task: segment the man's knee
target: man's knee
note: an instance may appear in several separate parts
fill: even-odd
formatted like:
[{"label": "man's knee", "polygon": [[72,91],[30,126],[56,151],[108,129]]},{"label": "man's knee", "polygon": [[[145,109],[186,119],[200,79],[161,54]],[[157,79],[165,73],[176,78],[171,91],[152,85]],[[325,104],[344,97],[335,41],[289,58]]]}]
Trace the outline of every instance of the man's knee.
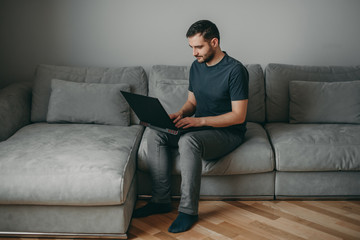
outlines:
[{"label": "man's knee", "polygon": [[202,145],[201,140],[196,137],[195,135],[191,134],[185,134],[181,136],[179,142],[179,151],[180,153],[186,151],[193,151],[191,152],[197,151],[201,153],[202,151]]}]

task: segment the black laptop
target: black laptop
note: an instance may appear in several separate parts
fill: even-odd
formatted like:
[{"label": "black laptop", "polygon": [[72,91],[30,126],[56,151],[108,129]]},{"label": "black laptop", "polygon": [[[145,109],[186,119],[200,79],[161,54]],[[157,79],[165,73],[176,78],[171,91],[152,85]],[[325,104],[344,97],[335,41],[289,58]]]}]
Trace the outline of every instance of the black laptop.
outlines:
[{"label": "black laptop", "polygon": [[186,132],[192,131],[196,131],[208,129],[212,127],[193,127],[185,129],[181,129],[177,128],[157,98],[142,95],[121,91],[121,92],[126,100],[137,116],[140,120],[140,124],[160,131],[175,135]]}]

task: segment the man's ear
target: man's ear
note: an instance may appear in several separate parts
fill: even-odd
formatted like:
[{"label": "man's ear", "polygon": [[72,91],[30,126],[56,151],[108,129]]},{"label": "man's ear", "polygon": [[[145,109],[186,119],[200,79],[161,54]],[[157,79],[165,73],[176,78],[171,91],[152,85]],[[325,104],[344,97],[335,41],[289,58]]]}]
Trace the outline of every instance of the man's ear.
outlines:
[{"label": "man's ear", "polygon": [[213,38],[210,42],[211,46],[215,48],[216,47],[218,46],[218,39],[217,38]]}]

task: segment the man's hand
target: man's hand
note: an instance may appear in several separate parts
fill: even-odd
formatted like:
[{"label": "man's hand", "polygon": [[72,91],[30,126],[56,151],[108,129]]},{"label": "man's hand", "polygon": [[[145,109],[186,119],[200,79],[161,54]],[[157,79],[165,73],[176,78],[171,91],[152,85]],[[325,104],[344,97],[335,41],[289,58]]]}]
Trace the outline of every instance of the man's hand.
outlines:
[{"label": "man's hand", "polygon": [[174,123],[176,123],[183,118],[183,115],[180,111],[172,114],[169,114],[170,119],[172,119]]},{"label": "man's hand", "polygon": [[[175,113],[169,114],[170,120],[171,118],[176,125],[180,124],[180,122],[188,116],[192,116],[195,112],[196,106],[196,100],[194,95],[190,90],[188,93],[188,99],[179,111]],[[182,123],[181,125],[183,125]]]},{"label": "man's hand", "polygon": [[186,117],[181,119],[174,125],[178,128],[181,128],[186,129],[192,127],[200,127],[204,126],[205,123],[203,119],[202,118],[190,117]]},{"label": "man's hand", "polygon": [[191,127],[198,127],[203,126],[204,123],[201,118],[189,117],[184,117],[184,116],[181,111],[171,114],[169,114],[170,119],[172,119],[175,124],[176,127],[179,128],[183,128],[185,129]]}]

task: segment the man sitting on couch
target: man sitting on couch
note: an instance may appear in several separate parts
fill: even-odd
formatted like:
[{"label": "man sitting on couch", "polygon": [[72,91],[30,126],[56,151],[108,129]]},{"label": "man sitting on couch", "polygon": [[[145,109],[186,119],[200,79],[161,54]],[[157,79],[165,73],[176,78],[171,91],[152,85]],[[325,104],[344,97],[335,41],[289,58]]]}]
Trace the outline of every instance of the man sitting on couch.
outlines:
[{"label": "man sitting on couch", "polygon": [[[186,35],[194,56],[197,60],[193,62],[190,70],[188,99],[179,111],[169,115],[178,128],[184,128],[208,126],[213,128],[199,131],[193,131],[177,136],[151,130],[147,143],[148,152],[150,156],[147,160],[153,182],[152,197],[151,201],[143,207],[135,210],[134,217],[143,217],[154,214],[171,212],[170,186],[171,162],[168,156],[168,147],[178,147],[180,155],[181,179],[181,198],[178,210],[179,214],[175,220],[169,228],[169,232],[181,232],[189,230],[198,218],[198,203],[200,195],[200,189],[202,166],[202,160],[213,161],[225,155],[233,150],[243,142],[246,129],[246,117],[248,98],[248,85],[249,77],[246,68],[238,61],[231,57],[221,50],[219,32],[215,24],[207,20],[202,20],[192,24]],[[191,117],[194,113],[196,117]]]}]

